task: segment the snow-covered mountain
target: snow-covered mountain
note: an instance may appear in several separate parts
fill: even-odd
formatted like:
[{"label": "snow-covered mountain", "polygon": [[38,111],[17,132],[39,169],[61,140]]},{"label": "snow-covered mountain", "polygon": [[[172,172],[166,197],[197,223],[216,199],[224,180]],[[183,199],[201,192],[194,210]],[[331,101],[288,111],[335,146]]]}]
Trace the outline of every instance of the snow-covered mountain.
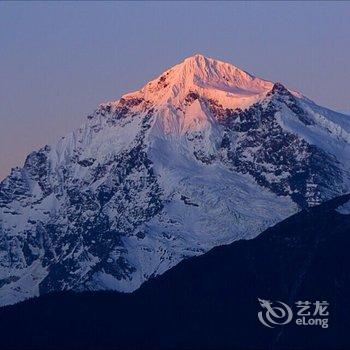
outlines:
[{"label": "snow-covered mountain", "polygon": [[350,191],[350,118],[316,105],[301,94],[274,83],[255,77],[230,64],[196,54],[168,70],[138,91],[124,95],[118,100],[102,104],[87,120],[85,124],[53,145],[31,153],[22,168],[15,168],[0,185],[0,305],[10,304],[35,295],[60,290],[98,290],[109,289],[131,292],[151,277],[164,272],[185,258],[203,253],[215,246],[230,243],[235,240],[251,238],[302,208]]}]

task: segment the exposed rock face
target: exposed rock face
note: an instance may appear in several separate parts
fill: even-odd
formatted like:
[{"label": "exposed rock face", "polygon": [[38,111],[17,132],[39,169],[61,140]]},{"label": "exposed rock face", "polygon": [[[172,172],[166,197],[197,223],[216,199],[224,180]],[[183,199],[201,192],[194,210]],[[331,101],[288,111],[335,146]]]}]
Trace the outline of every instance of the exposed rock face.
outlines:
[{"label": "exposed rock face", "polygon": [[348,117],[317,106],[299,93],[287,90],[283,85],[256,78],[229,64],[196,55],[167,71],[138,91],[124,96],[119,100],[101,105],[87,120],[85,124],[55,144],[30,154],[22,168],[16,168],[0,185],[0,305],[8,304],[39,294],[57,290],[90,290],[111,289],[129,292],[137,288],[152,275],[162,273],[187,257],[200,254],[217,245],[227,244],[242,238],[251,238],[305,206],[313,205],[349,191],[350,141],[350,122]]}]

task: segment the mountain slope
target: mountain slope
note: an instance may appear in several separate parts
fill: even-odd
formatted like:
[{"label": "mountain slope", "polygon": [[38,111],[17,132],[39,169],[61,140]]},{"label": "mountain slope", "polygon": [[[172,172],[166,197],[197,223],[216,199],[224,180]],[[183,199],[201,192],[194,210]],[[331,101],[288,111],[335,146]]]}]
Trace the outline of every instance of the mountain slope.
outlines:
[{"label": "mountain slope", "polygon": [[60,290],[106,290],[133,291],[153,275],[161,274],[185,258],[201,254],[218,245],[227,244],[242,238],[253,238],[265,229],[305,207],[320,203],[350,190],[350,118],[315,105],[299,93],[286,89],[283,85],[256,78],[232,65],[196,54],[170,69],[138,91],[122,96],[119,100],[103,104],[90,116],[85,124],[53,145],[31,153],[22,168],[16,168],[0,185],[0,305],[10,304],[32,296]]},{"label": "mountain slope", "polygon": [[[235,242],[230,245],[215,248],[204,255],[186,260],[164,274],[147,282],[132,294],[102,293],[70,293],[50,295],[28,301],[0,310],[1,348],[40,349],[167,349],[214,349],[240,349],[244,348],[265,349],[347,349],[350,343],[347,333],[350,323],[348,314],[350,285],[348,246],[350,242],[350,195],[346,195],[299,213],[270,228],[254,239]],[[292,307],[296,301],[327,301],[329,305],[328,329],[317,326],[299,326],[294,323],[268,328],[259,323],[258,314],[261,309],[258,299],[280,300]]]}]

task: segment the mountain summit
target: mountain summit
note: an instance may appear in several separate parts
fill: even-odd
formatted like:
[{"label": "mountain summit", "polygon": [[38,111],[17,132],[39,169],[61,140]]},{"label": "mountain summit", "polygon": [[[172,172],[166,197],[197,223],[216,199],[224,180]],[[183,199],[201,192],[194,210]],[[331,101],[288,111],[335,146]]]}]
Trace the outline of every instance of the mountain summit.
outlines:
[{"label": "mountain summit", "polygon": [[[207,120],[205,112],[197,102],[188,109],[188,101],[197,95],[220,104],[221,107],[233,109],[240,108],[245,108],[260,100],[265,97],[269,90],[273,88],[273,83],[262,79],[256,78],[231,64],[210,58],[198,54],[187,58],[182,62],[169,69],[155,79],[149,82],[138,91],[124,95],[122,98],[127,101],[134,100],[138,101],[141,100],[147,101],[157,108],[157,110],[161,112],[163,128],[168,132],[184,132],[204,127]],[[175,114],[176,120],[173,119]]]},{"label": "mountain summit", "polygon": [[174,104],[179,104],[183,103],[188,93],[193,92],[209,98],[215,98],[226,107],[234,108],[241,107],[268,92],[272,88],[273,83],[254,77],[231,64],[205,57],[198,54],[184,60],[183,62],[173,67],[166,71],[160,76],[147,84],[139,91],[126,96],[142,97],[158,105]]},{"label": "mountain summit", "polygon": [[318,106],[300,94],[289,90],[283,85],[254,77],[232,65],[196,54],[168,70],[139,90],[125,95],[117,100],[102,104],[87,119],[86,123],[56,143],[29,154],[22,168],[15,168],[0,185],[0,304],[5,305],[48,292],[66,290],[95,290],[108,289],[131,292],[153,276],[164,272],[185,258],[201,254],[216,246],[254,237],[267,228],[305,207],[314,205],[350,191],[350,118]]}]

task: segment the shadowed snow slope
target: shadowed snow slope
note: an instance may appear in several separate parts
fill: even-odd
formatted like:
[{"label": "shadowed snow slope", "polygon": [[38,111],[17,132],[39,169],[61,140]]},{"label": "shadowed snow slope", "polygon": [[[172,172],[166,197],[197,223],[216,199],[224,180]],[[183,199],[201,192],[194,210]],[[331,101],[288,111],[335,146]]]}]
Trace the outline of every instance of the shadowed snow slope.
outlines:
[{"label": "shadowed snow slope", "polygon": [[216,246],[230,243],[236,240],[253,238],[268,227],[307,206],[312,206],[349,191],[350,131],[348,117],[316,105],[299,93],[288,90],[282,85],[254,77],[232,65],[196,54],[168,70],[136,92],[124,95],[118,100],[103,104],[87,118],[86,123],[56,143],[29,154],[22,168],[15,168],[0,185],[0,305],[8,304],[53,291],[72,290],[115,290],[131,292],[152,276],[161,274],[185,258],[201,254]]}]

